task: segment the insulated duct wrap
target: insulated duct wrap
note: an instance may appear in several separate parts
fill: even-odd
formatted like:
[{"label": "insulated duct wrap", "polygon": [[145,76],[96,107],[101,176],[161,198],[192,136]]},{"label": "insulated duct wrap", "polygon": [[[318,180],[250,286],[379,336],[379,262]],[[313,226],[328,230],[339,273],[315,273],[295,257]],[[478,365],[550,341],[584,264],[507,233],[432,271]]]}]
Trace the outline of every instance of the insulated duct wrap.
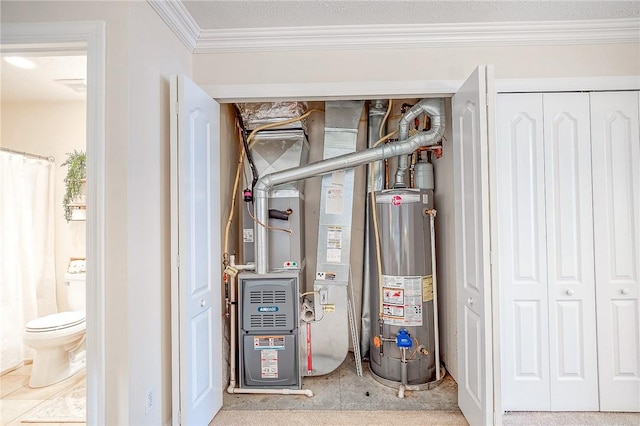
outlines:
[{"label": "insulated duct wrap", "polygon": [[[246,128],[250,130],[254,129],[261,125],[279,122],[285,120],[298,117],[304,114],[308,110],[306,102],[267,102],[265,103],[241,103],[237,104]],[[280,129],[294,128],[297,129],[304,128],[304,122],[294,122],[289,124],[276,127]]]}]

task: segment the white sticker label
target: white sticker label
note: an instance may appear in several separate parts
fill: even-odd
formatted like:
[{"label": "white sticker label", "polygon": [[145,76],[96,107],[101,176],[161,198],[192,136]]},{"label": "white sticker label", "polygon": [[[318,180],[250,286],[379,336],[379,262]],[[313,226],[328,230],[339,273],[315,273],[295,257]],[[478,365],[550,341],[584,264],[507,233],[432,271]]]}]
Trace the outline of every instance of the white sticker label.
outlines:
[{"label": "white sticker label", "polygon": [[253,229],[243,229],[243,242],[246,243],[252,243],[254,242],[253,233]]},{"label": "white sticker label", "polygon": [[345,177],[345,171],[341,170],[343,171],[337,171],[332,173],[331,182],[332,185],[337,185],[342,186],[344,185]]},{"label": "white sticker label", "polygon": [[284,336],[258,336],[254,338],[254,349],[257,350],[271,349],[276,350],[281,350],[285,349],[285,340]]},{"label": "white sticker label", "polygon": [[338,249],[342,248],[342,227],[328,227],[327,234],[327,248],[334,249]]},{"label": "white sticker label", "polygon": [[261,378],[278,378],[278,350],[261,350]]},{"label": "white sticker label", "polygon": [[327,249],[327,262],[330,263],[340,263],[341,261],[341,249]]},{"label": "white sticker label", "polygon": [[422,312],[423,294],[423,281],[421,276],[393,276],[383,275],[383,315],[385,324],[401,326],[419,326],[423,325]]},{"label": "white sticker label", "polygon": [[423,194],[423,204],[428,204],[429,202],[429,195],[427,194]]},{"label": "white sticker label", "polygon": [[343,214],[343,201],[344,197],[343,193],[343,189],[338,187],[328,187],[327,190],[326,202],[326,206],[325,210],[326,214]]}]

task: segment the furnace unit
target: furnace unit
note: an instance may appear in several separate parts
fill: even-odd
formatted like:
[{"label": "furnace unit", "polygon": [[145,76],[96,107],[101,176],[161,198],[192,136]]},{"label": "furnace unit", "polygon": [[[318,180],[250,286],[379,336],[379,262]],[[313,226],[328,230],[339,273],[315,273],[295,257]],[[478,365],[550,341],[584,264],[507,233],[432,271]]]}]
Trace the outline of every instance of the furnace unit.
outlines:
[{"label": "furnace unit", "polygon": [[298,344],[298,326],[300,271],[265,273],[260,275],[248,272],[239,275],[239,327],[238,331],[240,383],[242,388],[286,388],[299,389],[301,385]]}]

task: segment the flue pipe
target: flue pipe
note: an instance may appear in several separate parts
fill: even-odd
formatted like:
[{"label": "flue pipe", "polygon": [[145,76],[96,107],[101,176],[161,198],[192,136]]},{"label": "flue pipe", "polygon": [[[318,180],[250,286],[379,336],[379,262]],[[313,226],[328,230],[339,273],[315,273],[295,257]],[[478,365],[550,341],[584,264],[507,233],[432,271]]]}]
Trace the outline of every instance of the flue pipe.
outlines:
[{"label": "flue pipe", "polygon": [[[427,114],[431,120],[431,127],[428,133],[432,132],[438,135],[436,142],[444,135],[445,124],[443,118],[444,112],[443,99],[440,98],[436,99],[423,99],[416,104],[408,111],[403,115],[398,124],[398,143],[402,143],[408,139],[410,125],[415,119],[423,114]],[[407,154],[402,154],[398,160],[398,166],[395,177],[394,188],[406,188],[405,177],[408,166],[408,161]]]},{"label": "flue pipe", "polygon": [[273,187],[280,185],[362,165],[393,157],[409,155],[421,147],[434,145],[441,139],[444,132],[444,103],[442,99],[434,99],[422,102],[416,105],[424,105],[421,110],[430,116],[432,125],[429,131],[419,133],[401,142],[381,145],[377,147],[324,160],[290,169],[279,171],[264,176],[259,179],[254,190],[254,204],[256,221],[255,228],[255,251],[256,273],[266,275],[268,263],[268,249],[269,245],[267,228],[263,225],[268,223],[268,200],[269,193]]}]

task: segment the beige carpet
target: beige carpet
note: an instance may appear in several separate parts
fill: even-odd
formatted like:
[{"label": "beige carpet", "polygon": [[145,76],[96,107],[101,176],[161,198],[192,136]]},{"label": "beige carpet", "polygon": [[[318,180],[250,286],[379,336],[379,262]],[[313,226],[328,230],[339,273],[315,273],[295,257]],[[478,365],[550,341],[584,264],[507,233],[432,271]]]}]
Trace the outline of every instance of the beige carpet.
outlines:
[{"label": "beige carpet", "polygon": [[226,410],[222,409],[209,425],[259,425],[263,426],[304,425],[359,425],[401,426],[416,425],[468,425],[460,411],[368,411],[346,410],[309,410],[305,411],[287,410],[263,410],[259,411],[241,410]]},{"label": "beige carpet", "polygon": [[86,386],[84,380],[70,389],[49,400],[44,402],[25,414],[21,421],[23,423],[86,423]]},{"label": "beige carpet", "polygon": [[600,412],[508,412],[503,415],[503,424],[506,426],[545,426],[549,425],[560,426],[572,425],[589,426],[599,426],[603,425],[612,426],[635,426],[640,425],[640,413]]}]

